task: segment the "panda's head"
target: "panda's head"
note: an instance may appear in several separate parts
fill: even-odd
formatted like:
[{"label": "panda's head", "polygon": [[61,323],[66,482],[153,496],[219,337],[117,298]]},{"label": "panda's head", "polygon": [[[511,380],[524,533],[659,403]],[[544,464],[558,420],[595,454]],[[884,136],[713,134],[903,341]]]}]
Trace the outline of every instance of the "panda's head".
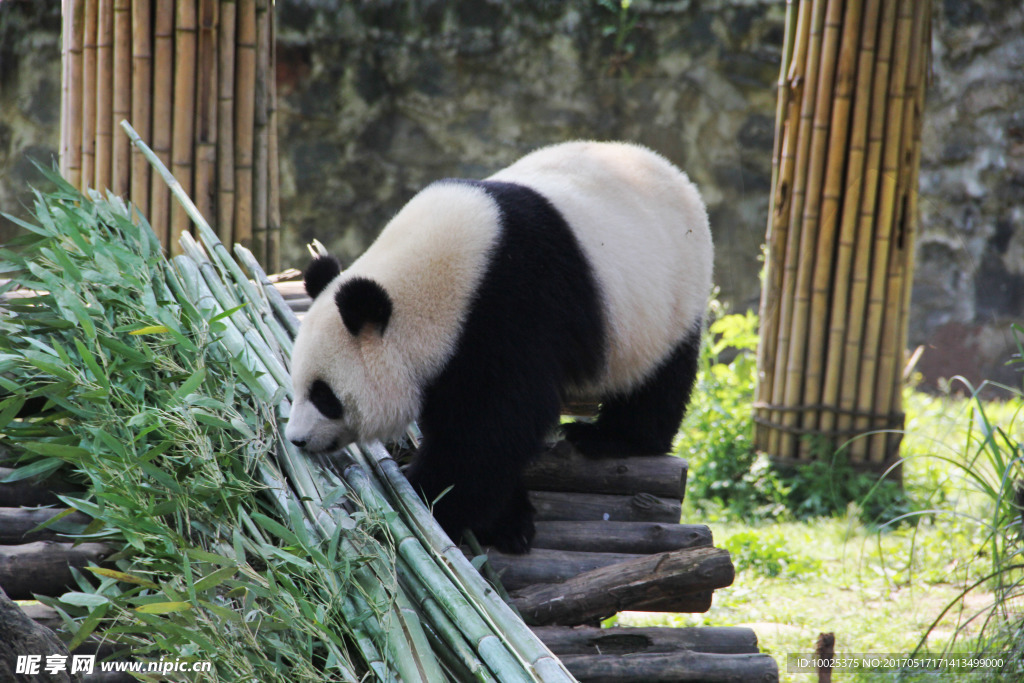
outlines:
[{"label": "panda's head", "polygon": [[394,306],[391,298],[381,284],[367,277],[343,275],[337,259],[327,256],[314,259],[305,275],[306,291],[314,300],[301,325],[292,353],[292,384],[294,399],[285,435],[288,439],[308,452],[319,453],[340,448],[354,441],[393,438],[414,416],[415,392],[403,378],[402,363],[395,355],[395,344],[389,344],[389,332]]}]

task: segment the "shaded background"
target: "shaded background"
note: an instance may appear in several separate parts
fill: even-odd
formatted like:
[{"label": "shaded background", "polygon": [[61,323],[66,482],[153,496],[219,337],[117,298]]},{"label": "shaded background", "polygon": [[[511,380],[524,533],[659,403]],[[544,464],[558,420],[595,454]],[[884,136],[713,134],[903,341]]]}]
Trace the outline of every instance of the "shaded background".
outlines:
[{"label": "shaded background", "polygon": [[[347,262],[360,253],[404,202],[430,181],[444,176],[485,176],[540,145],[577,138],[632,140],[653,147],[687,171],[706,197],[716,241],[716,281],[733,311],[756,307],[768,204],[775,98],[785,7],[783,0],[698,0],[633,2],[624,25],[614,4],[586,0],[450,1],[410,0],[350,2],[339,0],[278,0],[277,7],[283,264],[301,267],[307,262],[303,245],[315,236]],[[1017,0],[942,0],[935,3],[932,75],[925,118],[921,184],[922,234],[918,241],[909,344],[927,346],[919,366],[929,383],[957,374],[1019,383],[1019,376],[1004,364],[1013,351],[1010,322],[1024,323],[1024,9]],[[0,211],[25,214],[29,185],[41,183],[29,160],[55,158],[59,139],[60,61],[60,4],[38,0],[0,1]],[[5,223],[0,239],[14,230]]]}]

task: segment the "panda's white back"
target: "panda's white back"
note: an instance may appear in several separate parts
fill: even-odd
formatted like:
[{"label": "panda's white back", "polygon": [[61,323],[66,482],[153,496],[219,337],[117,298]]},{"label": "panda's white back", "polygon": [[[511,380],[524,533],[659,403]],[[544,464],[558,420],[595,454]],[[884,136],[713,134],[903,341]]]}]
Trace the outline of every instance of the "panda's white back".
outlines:
[{"label": "panda's white back", "polygon": [[528,186],[546,197],[568,222],[590,263],[605,299],[608,353],[606,375],[593,386],[579,388],[582,393],[623,392],[637,385],[703,318],[711,286],[713,248],[706,210],[695,185],[679,170],[658,154],[640,146],[622,143],[573,142],[542,148],[489,178]]}]

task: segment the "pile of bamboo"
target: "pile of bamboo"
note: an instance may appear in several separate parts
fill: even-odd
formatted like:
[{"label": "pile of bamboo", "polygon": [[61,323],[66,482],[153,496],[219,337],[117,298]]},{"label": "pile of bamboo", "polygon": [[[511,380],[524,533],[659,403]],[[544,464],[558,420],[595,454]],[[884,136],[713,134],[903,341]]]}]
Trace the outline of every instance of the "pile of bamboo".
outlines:
[{"label": "pile of bamboo", "polygon": [[250,248],[269,271],[279,268],[280,223],[278,194],[274,30],[271,0],[63,0],[63,75],[62,79],[61,172],[75,187],[108,190],[129,199],[150,222],[169,254],[180,253],[179,234],[191,230],[189,219],[162,182],[122,134],[114,134],[117,123],[126,118],[155,149],[226,244],[237,242]]},{"label": "pile of bamboo", "polygon": [[756,408],[755,447],[783,461],[805,461],[848,442],[851,463],[879,470],[896,461],[903,422],[901,390],[917,213],[921,120],[929,53],[931,3],[912,0],[789,0],[778,100],[766,274],[761,303],[762,335]]}]

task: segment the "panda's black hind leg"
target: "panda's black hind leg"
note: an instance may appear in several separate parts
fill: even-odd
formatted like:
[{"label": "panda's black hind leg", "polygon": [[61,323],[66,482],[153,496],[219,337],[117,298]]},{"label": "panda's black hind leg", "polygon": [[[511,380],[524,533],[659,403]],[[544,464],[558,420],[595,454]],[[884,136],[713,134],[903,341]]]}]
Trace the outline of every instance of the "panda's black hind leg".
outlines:
[{"label": "panda's black hind leg", "polygon": [[536,532],[533,516],[535,511],[529,500],[526,489],[520,484],[512,494],[508,502],[493,523],[473,528],[478,541],[483,545],[492,545],[501,552],[513,554],[520,554],[528,552]]},{"label": "panda's black hind leg", "polygon": [[597,419],[592,423],[576,422],[563,426],[564,437],[581,453],[594,458],[630,455],[646,455],[663,454],[670,451],[673,439],[679,428],[696,378],[700,347],[700,327],[696,327],[642,385],[629,394],[609,397],[603,401]]}]

